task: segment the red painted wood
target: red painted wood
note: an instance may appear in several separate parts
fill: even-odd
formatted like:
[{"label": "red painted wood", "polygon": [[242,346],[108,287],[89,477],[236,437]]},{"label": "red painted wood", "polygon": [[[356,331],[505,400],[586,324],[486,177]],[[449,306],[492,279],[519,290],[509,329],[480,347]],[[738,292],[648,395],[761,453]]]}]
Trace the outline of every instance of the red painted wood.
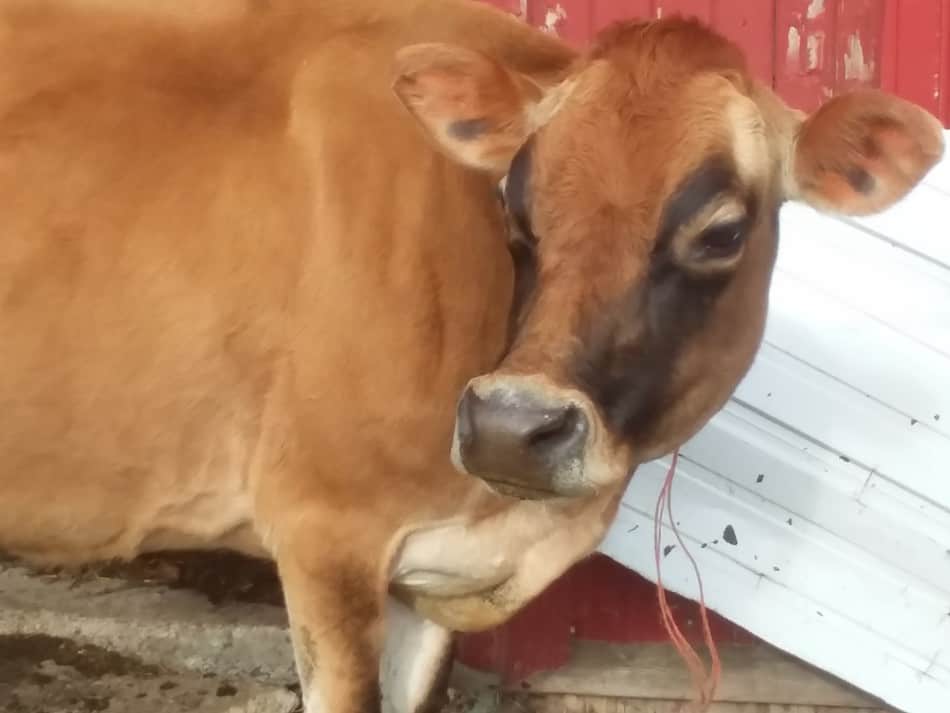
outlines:
[{"label": "red painted wood", "polygon": [[[569,577],[573,587],[574,613],[572,621],[574,635],[580,639],[621,643],[646,642],[667,642],[669,638],[662,624],[655,584],[632,572],[622,565],[601,555],[578,565]],[[703,638],[698,605],[692,601],[670,593],[668,599],[671,610],[685,636],[695,645],[701,645]],[[710,626],[717,641],[747,643],[755,640],[748,633],[713,613],[710,618]]]},{"label": "red painted wood", "polygon": [[887,91],[895,91],[897,79],[898,29],[898,2],[887,2],[884,7],[884,13],[883,27],[880,51],[881,77],[881,88]]},{"label": "red painted wood", "polygon": [[569,661],[571,637],[571,620],[575,606],[572,589],[573,577],[570,573],[558,580],[504,626],[488,632],[459,637],[456,659],[470,667],[499,674],[506,683],[513,683],[539,671],[557,669]]},{"label": "red painted wood", "polygon": [[706,22],[710,22],[714,0],[656,0],[655,4],[657,16],[664,17],[675,15],[680,15],[686,17],[695,17]]},{"label": "red painted wood", "polygon": [[746,54],[750,70],[761,80],[772,86],[774,79],[775,66],[773,49],[775,45],[775,4],[766,1],[746,2],[738,2],[726,0],[719,0],[712,5],[711,22],[716,29],[737,43]]},{"label": "red painted wood", "polygon": [[840,0],[838,7],[835,41],[835,78],[834,93],[838,94],[862,86],[880,87],[880,59],[884,25],[884,4],[879,0]]},{"label": "red painted wood", "polygon": [[583,47],[592,35],[611,22],[628,17],[644,18],[677,13],[702,18],[739,44],[746,53],[752,72],[775,88],[791,105],[811,111],[830,97],[858,86],[880,86],[918,103],[950,123],[950,0],[499,0],[485,0],[550,32],[555,32],[576,47]]},{"label": "red painted wood", "polygon": [[[601,555],[595,555],[572,569],[505,626],[490,632],[459,637],[458,659],[470,667],[499,673],[506,682],[514,683],[538,671],[555,669],[569,662],[570,642],[575,639],[615,643],[664,642],[669,640],[661,621],[655,585],[621,565]],[[684,635],[696,646],[701,646],[703,639],[697,603],[669,593],[670,606]],[[755,636],[710,611],[710,624],[716,641],[744,644],[756,642]]]},{"label": "red painted wood", "polygon": [[614,0],[591,0],[591,22],[595,33],[614,21],[631,18],[642,19],[647,19],[655,16],[656,6],[656,0],[628,0],[624,2],[618,2]]},{"label": "red painted wood", "polygon": [[548,32],[555,33],[573,46],[580,47],[585,46],[593,33],[592,20],[592,4],[590,0],[529,0],[528,9],[528,22]]},{"label": "red painted wood", "polygon": [[883,78],[883,87],[919,104],[930,111],[941,114],[946,124],[946,98],[942,91],[948,81],[947,41],[950,30],[947,25],[947,17],[950,13],[950,0],[916,0],[912,3],[896,2],[888,10],[886,16],[885,44],[883,53],[886,66]]},{"label": "red painted wood", "polygon": [[813,110],[833,94],[835,85],[835,40],[837,33],[836,20],[838,3],[832,0],[817,4],[814,0],[776,0],[776,25],[774,47],[775,76],[774,87],[790,104],[804,110]]},{"label": "red painted wood", "polygon": [[942,60],[941,64],[940,101],[940,117],[945,126],[950,126],[950,0],[944,0],[941,8],[943,20],[940,50]]}]

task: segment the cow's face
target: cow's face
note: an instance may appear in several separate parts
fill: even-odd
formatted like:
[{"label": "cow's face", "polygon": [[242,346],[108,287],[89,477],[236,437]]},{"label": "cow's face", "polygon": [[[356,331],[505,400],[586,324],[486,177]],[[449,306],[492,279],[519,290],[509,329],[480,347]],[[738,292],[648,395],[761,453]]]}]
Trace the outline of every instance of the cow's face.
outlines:
[{"label": "cow's face", "polygon": [[661,456],[691,437],[726,401],[751,364],[763,333],[769,284],[777,247],[779,206],[788,198],[825,210],[856,215],[881,210],[903,196],[943,154],[942,132],[936,120],[915,106],[875,91],[836,97],[809,118],[793,111],[749,77],[736,47],[695,22],[668,20],[638,25],[617,25],[605,32],[564,81],[545,89],[485,56],[457,47],[424,44],[402,52],[396,93],[444,149],[461,162],[501,176],[524,300],[515,306],[517,327],[511,347],[497,370],[472,380],[459,401],[453,457],[457,465],[507,493],[525,497],[581,496],[624,482],[634,465]]}]

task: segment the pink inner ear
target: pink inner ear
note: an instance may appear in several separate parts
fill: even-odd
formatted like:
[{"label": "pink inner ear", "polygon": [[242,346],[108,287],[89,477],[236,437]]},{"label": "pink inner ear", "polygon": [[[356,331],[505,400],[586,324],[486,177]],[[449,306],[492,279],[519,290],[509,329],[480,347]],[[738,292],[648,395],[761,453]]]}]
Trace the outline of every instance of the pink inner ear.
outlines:
[{"label": "pink inner ear", "polygon": [[862,205],[866,200],[864,194],[855,186],[856,181],[851,180],[843,174],[835,171],[823,171],[810,191],[817,194],[822,202],[830,204],[837,210],[849,213],[860,211]]},{"label": "pink inner ear", "polygon": [[427,111],[440,115],[447,115],[465,111],[472,103],[477,90],[471,78],[456,72],[441,70],[430,70],[405,77],[406,96],[419,106],[425,106]]}]

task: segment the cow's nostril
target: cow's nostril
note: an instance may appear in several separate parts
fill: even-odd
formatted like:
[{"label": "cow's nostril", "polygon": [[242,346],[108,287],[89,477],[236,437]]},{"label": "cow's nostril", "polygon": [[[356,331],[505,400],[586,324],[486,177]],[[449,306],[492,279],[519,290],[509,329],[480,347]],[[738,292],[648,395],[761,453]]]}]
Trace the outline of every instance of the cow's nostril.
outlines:
[{"label": "cow's nostril", "polygon": [[531,394],[508,390],[481,396],[468,388],[459,403],[457,415],[456,432],[461,463],[468,472],[488,479],[529,485],[538,489],[556,489],[558,480],[565,467],[583,457],[589,430],[587,419],[582,409],[571,403],[550,406]]},{"label": "cow's nostril", "polygon": [[563,408],[546,411],[539,415],[539,424],[525,436],[526,445],[535,449],[544,450],[555,447],[559,444],[572,437],[577,430],[579,424],[580,412],[575,406],[568,406]]},{"label": "cow's nostril", "polygon": [[458,405],[456,420],[456,432],[460,447],[465,448],[469,446],[474,438],[473,409],[473,404],[477,398],[469,388],[464,394]]}]

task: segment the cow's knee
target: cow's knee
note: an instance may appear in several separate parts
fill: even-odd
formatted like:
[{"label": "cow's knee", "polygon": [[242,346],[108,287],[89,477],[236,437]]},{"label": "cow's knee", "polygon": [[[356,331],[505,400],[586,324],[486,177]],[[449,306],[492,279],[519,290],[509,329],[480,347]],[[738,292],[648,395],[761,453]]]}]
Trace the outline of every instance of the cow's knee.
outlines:
[{"label": "cow's knee", "polygon": [[384,653],[380,672],[382,688],[384,713],[434,713],[444,701],[452,660],[452,633],[435,623],[422,617],[390,596],[387,604]]}]

